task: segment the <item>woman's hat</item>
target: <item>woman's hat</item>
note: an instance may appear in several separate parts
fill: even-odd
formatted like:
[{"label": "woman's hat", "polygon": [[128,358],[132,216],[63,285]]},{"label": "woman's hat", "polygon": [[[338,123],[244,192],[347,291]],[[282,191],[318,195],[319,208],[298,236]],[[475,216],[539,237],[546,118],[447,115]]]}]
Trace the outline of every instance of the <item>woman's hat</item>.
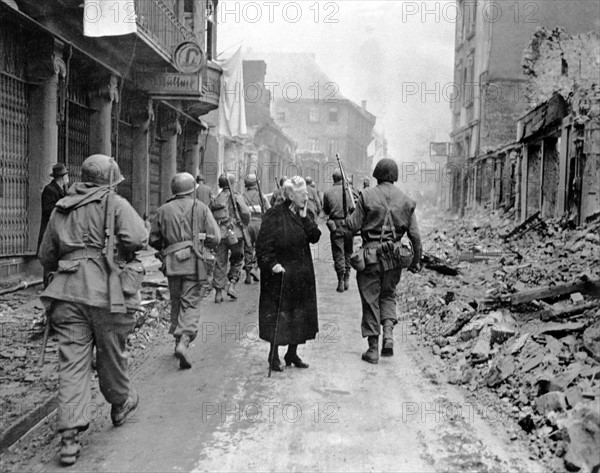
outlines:
[{"label": "woman's hat", "polygon": [[61,163],[57,163],[59,164],[54,165],[52,169],[51,177],[56,178],[62,177],[64,175],[68,174],[68,171],[65,165]]}]

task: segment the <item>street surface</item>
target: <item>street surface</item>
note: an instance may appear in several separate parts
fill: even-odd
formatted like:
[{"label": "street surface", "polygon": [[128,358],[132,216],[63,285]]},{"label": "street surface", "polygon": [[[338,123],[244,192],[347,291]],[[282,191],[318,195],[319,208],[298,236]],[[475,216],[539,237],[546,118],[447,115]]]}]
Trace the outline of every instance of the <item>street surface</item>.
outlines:
[{"label": "street surface", "polygon": [[[402,323],[396,328],[396,356],[382,359],[374,366],[361,361],[360,355],[367,345],[360,335],[360,301],[354,277],[349,292],[335,293],[336,279],[328,252],[329,240],[326,228],[315,252],[321,330],[318,339],[298,348],[300,356],[311,365],[306,371],[292,367],[267,377],[268,344],[257,339],[258,284],[239,286],[240,301],[215,304],[211,297],[203,302],[202,330],[191,349],[193,369],[181,372],[173,353],[173,340],[166,335],[133,380],[141,396],[140,408],[133,421],[120,428],[113,428],[108,417],[110,407],[97,395],[99,406],[91,406],[90,413],[95,417],[90,431],[82,436],[84,451],[72,471],[381,471],[430,472],[434,471],[527,472],[543,471],[542,467],[530,461],[524,446],[510,439],[490,407],[468,402],[457,388],[446,384],[435,365],[440,362],[417,346],[418,334],[408,334]],[[67,471],[59,465],[55,440],[43,448],[28,467],[34,471]]]}]

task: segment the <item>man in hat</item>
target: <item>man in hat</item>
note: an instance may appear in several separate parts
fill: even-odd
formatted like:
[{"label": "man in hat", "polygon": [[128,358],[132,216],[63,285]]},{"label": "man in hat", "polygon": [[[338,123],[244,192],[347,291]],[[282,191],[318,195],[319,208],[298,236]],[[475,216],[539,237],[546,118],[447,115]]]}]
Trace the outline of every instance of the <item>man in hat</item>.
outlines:
[{"label": "man in hat", "polygon": [[[343,203],[343,197],[342,174],[338,168],[332,174],[333,182],[333,186],[325,191],[323,202],[323,211],[328,217],[327,226],[330,231],[330,238],[332,255],[334,262],[334,268],[336,272],[338,280],[337,292],[343,292],[349,289],[349,282],[351,267],[350,260],[353,250],[353,237],[346,224]],[[346,202],[350,202],[350,197],[348,194]]]},{"label": "man in hat", "polygon": [[400,280],[401,268],[384,269],[379,252],[390,242],[399,242],[406,231],[413,247],[414,255],[410,271],[420,270],[421,251],[421,241],[415,213],[416,203],[394,185],[398,178],[398,167],[395,161],[385,158],[378,162],[372,175],[377,181],[377,187],[363,189],[358,199],[355,212],[347,218],[347,225],[352,233],[361,232],[365,254],[366,269],[357,272],[357,280],[362,306],[362,336],[368,338],[369,349],[362,354],[362,360],[377,365],[379,358],[379,343],[380,327],[383,326],[383,344],[380,356],[393,356],[393,327],[397,323],[396,312],[396,287]]},{"label": "man in hat", "polygon": [[255,269],[257,265],[256,260],[255,246],[259,231],[262,223],[263,213],[270,209],[270,205],[266,197],[259,192],[257,177],[255,174],[249,174],[244,181],[246,189],[242,196],[251,213],[248,229],[252,245],[244,245],[244,269],[246,273],[245,284],[251,284],[253,279],[258,282],[259,280],[255,272]]},{"label": "man in hat", "polygon": [[114,186],[123,180],[117,163],[109,156],[98,154],[86,158],[81,167],[81,181],[71,186],[67,195],[58,202],[50,217],[39,251],[39,256],[46,272],[55,272],[55,276],[40,297],[50,316],[49,320],[59,339],[58,396],[58,410],[57,429],[61,436],[60,460],[65,466],[74,464],[81,451],[79,433],[89,427],[92,398],[91,391],[93,346],[97,347],[97,371],[100,390],[112,407],[110,415],[114,426],[122,426],[138,404],[138,395],[130,385],[125,350],[128,336],[135,327],[135,311],[139,308],[141,279],[136,277],[135,284],[126,284],[108,285],[112,274],[106,247],[106,226],[107,208],[110,199],[112,231],[116,241],[113,249],[136,274],[143,274],[143,266],[134,262],[135,252],[141,250],[147,244],[147,234],[143,221],[127,200],[114,193]]},{"label": "man in hat", "polygon": [[188,369],[192,366],[188,351],[190,343],[196,338],[200,319],[201,282],[197,263],[204,264],[196,258],[205,256],[199,254],[201,241],[210,248],[214,248],[219,244],[220,238],[219,228],[207,206],[196,198],[197,184],[191,174],[184,172],[175,175],[171,181],[171,189],[173,197],[158,209],[156,217],[153,222],[149,243],[152,247],[162,252],[164,271],[168,279],[171,302],[171,323],[169,331],[175,338],[175,355],[179,360],[181,369]]},{"label": "man in hat", "polygon": [[[52,181],[44,187],[42,194],[42,210],[41,221],[37,249],[39,250],[42,240],[45,231],[52,212],[57,202],[65,196],[68,188],[69,180],[68,171],[64,164],[60,163],[53,166],[51,175]],[[44,287],[48,286],[48,274],[44,271]]]}]

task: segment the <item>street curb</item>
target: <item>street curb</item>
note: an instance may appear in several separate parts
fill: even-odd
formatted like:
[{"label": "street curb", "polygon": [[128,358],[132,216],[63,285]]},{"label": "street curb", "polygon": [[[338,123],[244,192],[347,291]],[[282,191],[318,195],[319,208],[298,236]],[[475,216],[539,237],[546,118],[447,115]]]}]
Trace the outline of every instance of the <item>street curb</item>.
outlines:
[{"label": "street curb", "polygon": [[21,416],[6,429],[0,438],[0,455],[7,450],[38,424],[44,421],[51,416],[57,411],[57,395],[53,395],[33,410],[28,413]]}]

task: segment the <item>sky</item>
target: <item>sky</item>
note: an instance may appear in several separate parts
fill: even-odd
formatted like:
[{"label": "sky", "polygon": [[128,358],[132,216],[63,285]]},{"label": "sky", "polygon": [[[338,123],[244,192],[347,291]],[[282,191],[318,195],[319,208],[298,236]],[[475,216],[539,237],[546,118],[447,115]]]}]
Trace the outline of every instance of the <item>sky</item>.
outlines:
[{"label": "sky", "polygon": [[389,144],[389,155],[398,161],[412,161],[427,153],[429,141],[448,141],[451,122],[451,114],[444,87],[449,85],[453,79],[455,13],[454,2],[440,1],[355,1],[351,0],[331,1],[232,1],[224,0],[219,3],[218,18],[218,52],[225,58],[242,46],[242,51],[263,52],[309,52],[315,54],[316,61],[333,82],[337,83],[341,94],[359,104],[367,99],[367,110],[377,117],[376,129],[384,132]]}]

